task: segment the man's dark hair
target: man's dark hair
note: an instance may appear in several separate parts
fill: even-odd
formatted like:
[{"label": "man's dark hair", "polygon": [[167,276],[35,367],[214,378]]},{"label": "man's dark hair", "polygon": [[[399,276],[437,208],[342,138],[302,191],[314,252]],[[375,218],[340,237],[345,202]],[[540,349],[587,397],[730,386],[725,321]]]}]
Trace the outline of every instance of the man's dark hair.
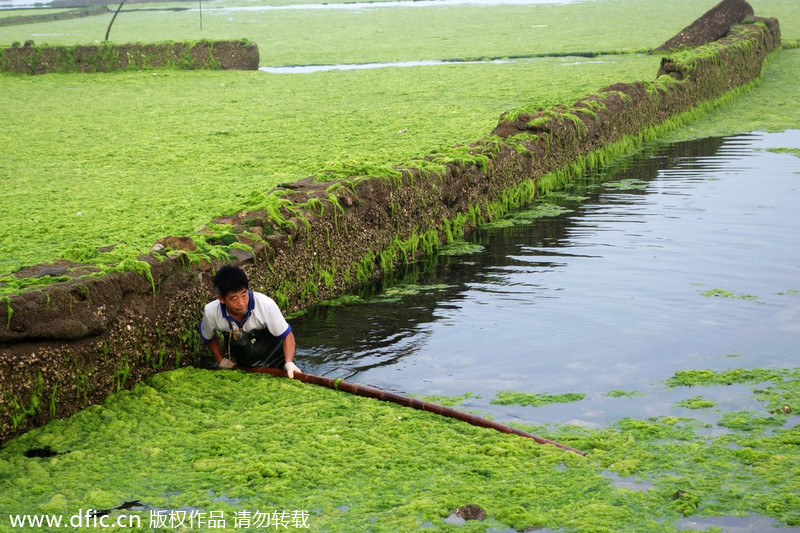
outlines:
[{"label": "man's dark hair", "polygon": [[214,277],[214,285],[218,294],[224,298],[231,292],[239,291],[242,289],[249,289],[249,281],[245,273],[238,267],[231,265],[223,265],[218,271]]}]

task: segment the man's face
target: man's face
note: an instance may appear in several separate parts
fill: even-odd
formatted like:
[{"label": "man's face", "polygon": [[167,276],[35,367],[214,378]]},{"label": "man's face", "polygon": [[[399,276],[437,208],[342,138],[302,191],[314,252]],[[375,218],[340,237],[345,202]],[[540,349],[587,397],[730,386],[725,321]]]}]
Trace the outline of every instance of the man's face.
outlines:
[{"label": "man's face", "polygon": [[244,288],[238,291],[231,291],[224,296],[218,296],[218,298],[225,306],[229,314],[238,317],[243,316],[247,311],[249,300],[249,294],[248,290]]}]

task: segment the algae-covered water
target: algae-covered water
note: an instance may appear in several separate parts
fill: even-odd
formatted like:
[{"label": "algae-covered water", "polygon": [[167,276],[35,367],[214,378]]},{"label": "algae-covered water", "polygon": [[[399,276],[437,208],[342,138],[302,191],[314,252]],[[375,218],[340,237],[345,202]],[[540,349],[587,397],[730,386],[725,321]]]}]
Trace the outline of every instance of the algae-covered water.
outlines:
[{"label": "algae-covered water", "polygon": [[[419,263],[359,303],[319,308],[291,321],[298,337],[302,369],[421,396],[513,424],[588,452],[584,457],[427,413],[272,377],[188,368],[162,373],[75,415],[27,433],[0,447],[0,531],[459,531],[669,532],[684,529],[711,531],[800,531],[800,429],[798,425],[800,305],[797,215],[800,135],[796,129],[781,133],[753,133],[648,148],[574,189],[485,229],[428,262]],[[798,128],[794,49],[772,60],[764,85],[722,109],[732,133],[757,128]],[[351,52],[331,59],[330,50],[282,21],[266,30],[269,44],[287,50],[277,64],[294,64],[292,56],[316,63],[309,51],[326,55],[324,62],[356,61]],[[793,0],[752,1],[758,14],[780,16],[784,39],[796,38]],[[391,25],[433,55],[411,54],[411,59],[455,57],[391,18]],[[355,41],[356,32],[325,19],[323,36],[338,30],[372,61],[397,61]],[[458,524],[451,510],[471,503],[485,509],[486,520]],[[581,28],[578,42],[554,22],[557,46],[573,51],[589,37]],[[720,126],[713,115],[675,134],[692,137]],[[116,22],[117,35],[144,35],[132,15]],[[653,17],[666,38],[683,25],[676,16]],[[608,39],[631,37],[603,21],[591,37]],[[637,5],[674,11],[677,5],[654,2],[610,2],[623,11]],[[476,55],[454,38],[452,48],[469,57],[495,56],[483,49]],[[159,16],[168,38],[176,38],[174,20]],[[645,24],[646,35],[635,47],[659,41]],[[61,521],[60,526],[31,526],[31,519]],[[243,24],[226,15],[238,38]],[[572,12],[563,24],[579,29]],[[544,32],[538,19],[528,30]],[[440,21],[434,20],[435,35],[441,39]],[[517,42],[499,31],[499,41]]]},{"label": "algae-covered water", "polygon": [[[756,133],[650,147],[566,191],[476,232],[470,241],[449,246],[431,262],[421,262],[377,291],[335,306],[322,306],[292,321],[300,348],[297,359],[302,369],[418,395],[506,422],[587,452],[585,457],[529,440],[383,402],[269,376],[188,368],[159,374],[73,416],[26,433],[0,447],[0,531],[494,531],[666,532],[684,529],[710,531],[800,531],[799,371],[796,365],[800,319],[800,221],[794,211],[800,197],[800,131],[773,134]],[[452,510],[470,504],[486,510],[486,520],[461,523]]]}]

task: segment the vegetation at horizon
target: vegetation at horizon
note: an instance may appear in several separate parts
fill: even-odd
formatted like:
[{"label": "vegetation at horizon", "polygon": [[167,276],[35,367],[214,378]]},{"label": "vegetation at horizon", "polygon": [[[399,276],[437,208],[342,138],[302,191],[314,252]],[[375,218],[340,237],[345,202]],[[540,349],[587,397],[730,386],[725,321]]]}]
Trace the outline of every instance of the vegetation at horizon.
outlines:
[{"label": "vegetation at horizon", "polygon": [[[38,9],[0,9],[0,19],[7,18],[40,15],[51,15],[59,13],[68,12],[73,10],[73,8],[42,8]],[[8,46],[9,43],[3,42],[0,46]]]},{"label": "vegetation at horizon", "polygon": [[[715,0],[688,2],[665,2],[657,0],[607,0],[566,4],[514,5],[463,5],[439,6],[409,2],[407,7],[372,7],[356,9],[258,9],[271,3],[254,3],[232,0],[203,3],[201,30],[199,12],[193,3],[127,4],[114,23],[109,39],[116,43],[175,40],[222,39],[248,39],[259,44],[262,65],[303,65],[490,58],[533,57],[543,54],[614,52],[645,52],[661,44],[716,4]],[[0,28],[0,46],[33,39],[37,44],[67,45],[96,43],[103,39],[113,13],[100,16]],[[794,0],[752,0],[756,15],[780,18],[783,40],[800,39],[800,13]],[[171,8],[184,9],[180,11],[165,11]]]},{"label": "vegetation at horizon", "polygon": [[[121,11],[114,23],[109,39],[116,43],[175,40],[220,39],[247,39],[258,44],[262,65],[305,65],[490,58],[528,57],[540,54],[588,52],[645,52],[659,45],[716,3],[712,0],[671,5],[655,0],[605,0],[572,4],[510,5],[468,5],[440,6],[409,3],[407,7],[372,7],[360,9],[261,9],[250,3],[220,1],[203,5],[201,31],[199,10],[165,11],[171,7],[196,7],[191,4],[134,4]],[[113,13],[100,16],[6,27],[0,31],[0,45],[33,40],[38,44],[66,45],[91,44],[102,40]],[[640,20],[661,20],[657,26],[638,24]]]}]

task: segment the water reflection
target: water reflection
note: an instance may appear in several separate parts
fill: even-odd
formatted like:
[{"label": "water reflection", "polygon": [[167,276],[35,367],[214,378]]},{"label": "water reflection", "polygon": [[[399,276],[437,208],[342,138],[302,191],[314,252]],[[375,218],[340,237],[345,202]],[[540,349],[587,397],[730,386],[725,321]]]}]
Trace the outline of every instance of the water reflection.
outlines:
[{"label": "water reflection", "polygon": [[[528,422],[567,421],[590,426],[618,416],[648,416],[668,412],[675,395],[657,384],[682,368],[724,368],[792,365],[800,329],[800,296],[793,296],[800,279],[800,223],[794,209],[800,197],[796,174],[800,169],[798,157],[766,151],[769,146],[800,147],[800,136],[797,131],[770,135],[752,134],[659,146],[655,145],[577,183],[565,196],[550,199],[573,211],[505,228],[481,229],[470,238],[483,252],[466,256],[438,256],[413,265],[379,287],[378,291],[407,283],[433,287],[389,301],[316,309],[292,324],[301,343],[300,356],[309,370],[408,393],[457,395],[472,391],[483,397],[467,406],[485,409],[501,419],[517,418]],[[501,389],[551,393],[584,392],[588,397],[578,405],[558,405],[534,410],[488,404],[489,400]],[[652,391],[646,400],[611,400],[602,394],[613,389]],[[717,288],[756,299],[707,297],[702,292]]]},{"label": "water reflection", "polygon": [[422,60],[420,61],[386,62],[372,63],[348,64],[320,65],[275,66],[267,66],[259,67],[259,71],[275,74],[305,74],[319,72],[339,70],[360,70],[395,67],[396,68],[402,68],[424,66],[457,65],[487,63],[497,64],[513,62],[509,60],[465,61],[449,60],[451,61],[439,60]]}]

